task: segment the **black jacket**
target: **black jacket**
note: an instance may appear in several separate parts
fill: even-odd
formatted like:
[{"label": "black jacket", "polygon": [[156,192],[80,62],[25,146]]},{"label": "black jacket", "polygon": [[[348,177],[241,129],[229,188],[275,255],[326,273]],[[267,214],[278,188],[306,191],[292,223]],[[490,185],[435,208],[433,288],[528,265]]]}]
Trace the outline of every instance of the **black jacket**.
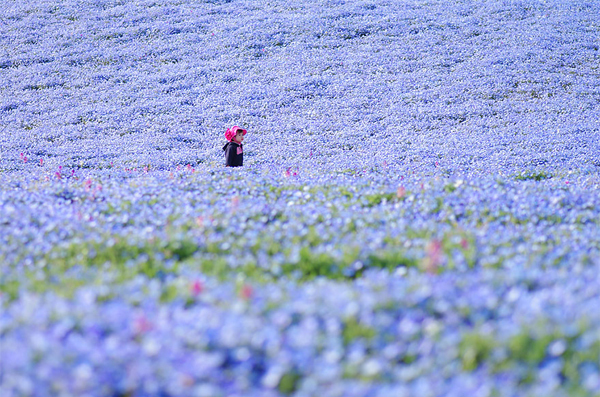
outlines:
[{"label": "black jacket", "polygon": [[239,166],[243,166],[243,148],[242,144],[238,144],[237,142],[229,141],[223,148],[225,156],[226,166],[234,167]]}]

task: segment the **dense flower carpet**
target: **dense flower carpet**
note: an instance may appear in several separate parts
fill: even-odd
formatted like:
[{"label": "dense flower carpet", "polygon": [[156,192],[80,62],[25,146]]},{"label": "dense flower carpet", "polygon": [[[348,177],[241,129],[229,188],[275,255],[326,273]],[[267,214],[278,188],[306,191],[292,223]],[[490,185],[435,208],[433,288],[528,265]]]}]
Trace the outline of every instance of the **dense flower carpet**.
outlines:
[{"label": "dense flower carpet", "polygon": [[[581,0],[456,0],[311,0],[285,1],[247,0],[58,0],[7,0],[0,17],[0,396],[35,396],[371,396],[375,397],[430,396],[600,396],[600,21],[600,2]],[[224,131],[233,124],[247,128],[243,168],[224,168]]]}]

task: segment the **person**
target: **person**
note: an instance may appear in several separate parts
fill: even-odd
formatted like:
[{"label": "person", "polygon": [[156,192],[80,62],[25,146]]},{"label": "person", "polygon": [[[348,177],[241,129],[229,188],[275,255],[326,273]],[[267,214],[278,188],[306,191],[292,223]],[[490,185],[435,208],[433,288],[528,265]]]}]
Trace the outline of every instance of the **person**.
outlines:
[{"label": "person", "polygon": [[226,167],[232,167],[243,166],[243,147],[242,143],[247,132],[246,130],[238,126],[235,126],[228,129],[225,133],[225,137],[228,141],[223,148],[225,156]]}]

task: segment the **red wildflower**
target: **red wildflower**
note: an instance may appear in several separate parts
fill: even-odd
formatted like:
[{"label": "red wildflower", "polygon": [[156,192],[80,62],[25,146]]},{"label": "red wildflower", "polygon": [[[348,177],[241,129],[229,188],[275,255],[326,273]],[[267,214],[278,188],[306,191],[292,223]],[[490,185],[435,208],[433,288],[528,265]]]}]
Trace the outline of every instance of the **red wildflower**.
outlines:
[{"label": "red wildflower", "polygon": [[200,280],[195,280],[191,287],[191,291],[194,296],[198,296],[203,291],[204,287]]},{"label": "red wildflower", "polygon": [[243,299],[248,300],[250,299],[253,293],[253,291],[252,287],[246,284],[241,288],[240,295]]}]

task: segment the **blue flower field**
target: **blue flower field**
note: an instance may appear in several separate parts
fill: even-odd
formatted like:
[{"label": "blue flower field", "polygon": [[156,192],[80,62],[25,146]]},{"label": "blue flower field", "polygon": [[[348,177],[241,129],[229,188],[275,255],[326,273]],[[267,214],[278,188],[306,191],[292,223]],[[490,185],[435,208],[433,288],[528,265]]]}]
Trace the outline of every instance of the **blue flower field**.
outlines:
[{"label": "blue flower field", "polygon": [[[600,396],[600,2],[589,0],[273,0],[6,0],[0,14],[0,396],[176,397],[275,396],[425,397]],[[247,128],[243,168],[224,168],[224,131],[235,124]]]}]

